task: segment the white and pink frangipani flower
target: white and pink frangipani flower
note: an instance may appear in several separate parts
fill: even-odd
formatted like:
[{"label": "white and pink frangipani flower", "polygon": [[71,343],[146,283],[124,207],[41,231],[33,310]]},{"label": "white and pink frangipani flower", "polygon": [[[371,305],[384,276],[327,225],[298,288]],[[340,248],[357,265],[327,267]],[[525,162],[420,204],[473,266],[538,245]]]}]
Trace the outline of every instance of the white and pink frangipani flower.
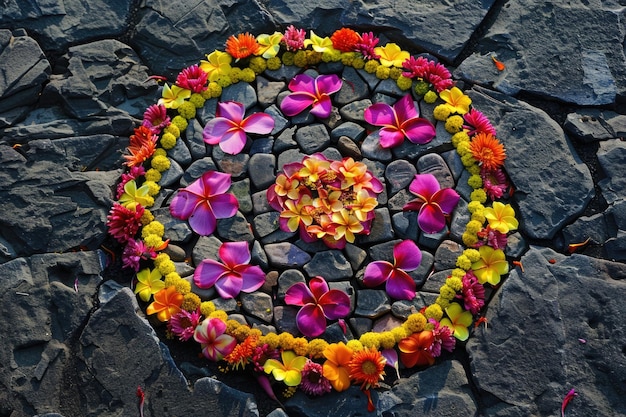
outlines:
[{"label": "white and pink frangipani flower", "polygon": [[202,352],[204,356],[208,359],[216,362],[222,359],[227,355],[231,353],[237,344],[237,340],[232,336],[225,333],[227,325],[221,319],[217,318],[206,318],[202,323],[195,328],[194,335],[194,340],[201,344]]},{"label": "white and pink frangipani flower", "polygon": [[231,178],[230,174],[213,171],[207,171],[197,180],[184,189],[180,189],[169,205],[172,216],[183,220],[188,220],[191,228],[200,235],[207,236],[213,233],[216,227],[217,219],[229,218],[236,214],[238,207],[238,201],[234,195],[227,192],[231,184]]},{"label": "white and pink frangipani flower", "polygon": [[310,113],[319,118],[328,118],[332,110],[332,105],[330,95],[340,90],[342,86],[342,81],[336,74],[324,75],[320,75],[314,78],[307,74],[299,74],[294,77],[289,84],[289,89],[293,92],[285,97],[280,105],[282,112],[289,117],[297,115],[312,105]]},{"label": "white and pink frangipani flower", "polygon": [[208,122],[205,127],[203,133],[204,142],[213,145],[219,144],[223,152],[234,155],[240,153],[246,144],[247,137],[246,133],[265,134],[269,134],[274,128],[274,120],[269,114],[263,113],[254,113],[245,118],[245,109],[242,103],[231,101],[218,103],[218,107],[216,117]]},{"label": "white and pink frangipani flower", "polygon": [[386,281],[386,291],[392,298],[400,300],[411,300],[415,297],[416,287],[415,281],[408,273],[418,268],[421,262],[422,254],[420,250],[414,242],[410,240],[404,240],[394,246],[393,252],[394,256],[394,260],[393,264],[386,261],[375,261],[368,264],[364,273],[363,284],[369,287],[377,287]]},{"label": "white and pink frangipani flower", "polygon": [[391,106],[385,103],[376,103],[367,108],[364,112],[364,117],[367,122],[375,126],[384,126],[379,130],[381,148],[390,148],[395,147],[403,143],[405,137],[415,144],[425,144],[431,141],[435,137],[436,133],[434,126],[428,120],[421,118],[414,104],[410,94],[408,94]]},{"label": "white and pink frangipani flower", "polygon": [[250,293],[261,287],[265,281],[266,275],[259,266],[249,265],[251,258],[249,247],[247,242],[224,242],[219,249],[219,256],[223,263],[210,259],[203,260],[194,271],[194,283],[200,288],[210,288],[214,286],[221,297],[227,299],[236,297],[241,292]]}]

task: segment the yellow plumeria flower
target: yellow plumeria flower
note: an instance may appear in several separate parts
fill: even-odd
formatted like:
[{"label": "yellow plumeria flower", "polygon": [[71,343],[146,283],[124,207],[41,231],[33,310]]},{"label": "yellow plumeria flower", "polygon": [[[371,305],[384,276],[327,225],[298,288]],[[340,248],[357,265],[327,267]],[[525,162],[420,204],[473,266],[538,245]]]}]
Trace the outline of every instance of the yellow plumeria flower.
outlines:
[{"label": "yellow plumeria flower", "polygon": [[439,93],[439,97],[446,103],[445,106],[449,109],[451,113],[465,114],[469,111],[469,107],[471,103],[471,98],[466,95],[457,87],[453,87],[452,89],[448,89],[444,90]]},{"label": "yellow plumeria flower", "polygon": [[127,182],[124,186],[124,192],[119,200],[120,204],[121,204],[127,208],[132,209],[138,204],[142,205],[144,207],[149,207],[154,203],[154,199],[149,194],[150,189],[149,186],[143,185],[137,189],[136,182],[133,180]]},{"label": "yellow plumeria flower", "polygon": [[505,258],[504,252],[500,249],[495,249],[489,246],[485,245],[479,248],[479,252],[481,257],[477,262],[472,263],[472,269],[478,280],[483,285],[486,281],[492,285],[496,285],[501,281],[501,276],[509,272],[509,265]]},{"label": "yellow plumeria flower", "polygon": [[148,268],[146,268],[137,273],[137,283],[134,291],[143,301],[148,302],[152,295],[156,293],[165,287],[165,283],[161,278],[163,277],[157,267],[152,271]]},{"label": "yellow plumeria flower", "polygon": [[158,100],[158,104],[164,105],[167,108],[176,109],[184,103],[185,99],[188,99],[191,95],[191,91],[180,87],[175,85],[171,87],[166,83],[163,88],[162,94],[162,98]]},{"label": "yellow plumeria flower", "polygon": [[513,208],[510,204],[505,205],[500,202],[494,202],[492,208],[484,208],[484,216],[488,221],[491,228],[505,234],[512,230],[516,230],[518,226],[518,221],[515,217],[515,212]]},{"label": "yellow plumeria flower", "polygon": [[333,52],[334,50],[332,42],[328,36],[323,38],[317,35],[311,30],[310,33],[310,38],[304,40],[304,47],[312,46],[313,50],[320,53],[327,52]]},{"label": "yellow plumeria flower", "polygon": [[216,50],[206,56],[208,60],[200,60],[200,68],[208,74],[209,81],[213,82],[217,80],[220,75],[229,75],[232,69],[231,66],[232,56],[225,52]]},{"label": "yellow plumeria flower", "polygon": [[260,48],[256,55],[260,55],[264,58],[267,59],[275,57],[278,53],[280,49],[280,43],[283,37],[283,34],[279,32],[275,32],[275,33],[271,35],[265,34],[258,35],[256,39],[260,47]]},{"label": "yellow plumeria flower", "polygon": [[454,335],[458,340],[463,341],[467,340],[469,336],[469,332],[468,327],[471,325],[473,317],[470,311],[464,311],[460,304],[456,303],[452,303],[445,309],[447,317],[441,319],[440,324],[441,326],[445,326],[453,330]]},{"label": "yellow plumeria flower", "polygon": [[375,53],[380,56],[379,60],[382,66],[387,67],[395,66],[401,68],[405,60],[407,60],[410,56],[409,52],[401,50],[401,48],[395,43],[389,43],[383,47],[378,47],[374,48]]},{"label": "yellow plumeria flower", "polygon": [[278,381],[282,381],[286,385],[291,387],[300,385],[301,379],[301,373],[303,368],[307,361],[307,358],[303,356],[297,356],[294,351],[288,350],[290,351],[283,351],[281,354],[282,363],[275,359],[268,359],[264,365],[264,370],[267,374],[272,373],[273,377]]}]

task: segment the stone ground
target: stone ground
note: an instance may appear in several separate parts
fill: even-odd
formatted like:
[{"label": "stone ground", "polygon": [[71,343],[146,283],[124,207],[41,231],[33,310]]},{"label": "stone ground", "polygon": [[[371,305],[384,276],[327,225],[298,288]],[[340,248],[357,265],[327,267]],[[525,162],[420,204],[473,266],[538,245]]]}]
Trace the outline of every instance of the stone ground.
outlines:
[{"label": "stone ground", "polygon": [[[558,416],[562,399],[572,387],[579,393],[565,412],[569,416],[626,416],[626,263],[626,141],[626,59],[624,53],[624,6],[618,1],[435,1],[269,0],[257,1],[181,0],[177,2],[119,0],[7,1],[0,11],[0,309],[0,416],[133,416],[139,413],[135,389],[141,384],[147,392],[145,416],[366,416],[363,396],[358,388],[317,401],[298,394],[282,408],[240,380],[227,385],[210,377],[213,372],[196,366],[185,352],[170,351],[142,315],[125,277],[105,268],[108,261],[105,221],[112,199],[111,190],[121,172],[121,152],[144,109],[155,101],[158,85],[146,79],[153,73],[170,77],[222,45],[230,33],[270,33],[292,24],[326,35],[344,25],[368,30],[374,28],[414,52],[428,52],[441,59],[466,86],[475,106],[490,118],[508,151],[506,169],[515,187],[514,201],[521,223],[515,246],[523,268],[516,267],[493,295],[486,312],[489,326],[477,328],[463,350],[425,370],[406,376],[375,396],[379,416]],[[590,238],[589,244],[571,255],[567,246]],[[492,54],[507,65],[502,73],[494,68]]]}]

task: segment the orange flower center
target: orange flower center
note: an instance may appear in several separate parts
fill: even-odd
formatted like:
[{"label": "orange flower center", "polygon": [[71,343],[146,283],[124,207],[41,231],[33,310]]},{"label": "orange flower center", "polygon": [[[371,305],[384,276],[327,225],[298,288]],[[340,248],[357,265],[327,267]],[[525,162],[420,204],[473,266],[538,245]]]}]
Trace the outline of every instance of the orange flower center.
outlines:
[{"label": "orange flower center", "polygon": [[362,372],[367,375],[371,376],[379,374],[378,373],[378,368],[376,364],[372,361],[367,361],[363,362],[362,367]]}]

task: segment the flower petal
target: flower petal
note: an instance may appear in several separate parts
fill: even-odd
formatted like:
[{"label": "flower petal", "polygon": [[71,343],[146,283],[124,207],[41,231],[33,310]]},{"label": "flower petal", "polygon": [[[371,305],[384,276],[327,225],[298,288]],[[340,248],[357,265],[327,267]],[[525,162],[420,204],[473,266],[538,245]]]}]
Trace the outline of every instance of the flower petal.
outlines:
[{"label": "flower petal", "polygon": [[403,129],[407,138],[413,143],[420,144],[425,144],[431,141],[436,136],[436,132],[434,127],[428,120],[421,118],[415,118],[408,120],[401,125]]},{"label": "flower petal", "polygon": [[238,125],[242,122],[245,112],[245,108],[243,104],[238,102],[232,101],[228,101],[224,102],[218,102],[217,116],[230,120]]},{"label": "flower petal", "polygon": [[454,210],[460,198],[459,194],[454,190],[450,188],[446,188],[436,192],[433,196],[432,201],[437,202],[443,213],[447,214],[451,214]]},{"label": "flower petal", "polygon": [[249,133],[264,134],[269,134],[273,130],[275,123],[273,118],[269,114],[263,113],[254,113],[249,116],[242,121],[241,126],[245,132]]},{"label": "flower petal", "polygon": [[318,76],[315,80],[315,84],[317,88],[317,94],[321,93],[330,94],[334,93],[340,90],[342,86],[342,80],[335,74],[328,75],[322,75]]},{"label": "flower petal", "polygon": [[315,79],[307,74],[299,74],[293,77],[289,84],[289,89],[294,92],[302,92],[307,93],[312,96],[316,95],[315,84]]},{"label": "flower petal", "polygon": [[435,204],[424,204],[418,214],[418,224],[420,228],[426,233],[432,234],[441,231],[444,227],[446,223],[445,217],[441,210],[439,206]]},{"label": "flower petal", "polygon": [[219,144],[224,135],[228,133],[232,129],[238,129],[238,125],[230,120],[220,117],[216,117],[208,122],[205,127],[203,131],[203,138],[206,143],[213,145]]},{"label": "flower petal", "polygon": [[316,337],[324,333],[326,326],[326,318],[322,309],[320,306],[312,304],[307,304],[301,308],[296,317],[297,326],[300,332],[307,337]]},{"label": "flower petal", "polygon": [[246,265],[243,267],[237,268],[237,272],[241,275],[242,281],[241,291],[243,292],[250,293],[257,290],[265,283],[266,275],[259,266],[253,265]]},{"label": "flower petal", "polygon": [[375,287],[381,284],[387,280],[393,272],[394,267],[391,263],[384,261],[375,261],[368,264],[364,273],[363,284],[368,287]]},{"label": "flower petal", "polygon": [[216,225],[216,218],[211,208],[206,201],[203,201],[197,205],[193,213],[188,219],[189,224],[193,231],[202,236],[206,236],[210,235],[214,232]]},{"label": "flower petal", "polygon": [[370,124],[377,126],[395,126],[396,122],[395,113],[392,107],[385,103],[377,103],[368,107],[364,112],[364,119]]},{"label": "flower petal", "polygon": [[244,264],[248,264],[251,258],[250,249],[249,251],[248,243],[244,241],[239,242],[223,242],[218,251],[218,253],[220,258],[228,267],[233,268],[239,265]]},{"label": "flower petal", "polygon": [[395,245],[393,250],[394,256],[394,264],[396,268],[399,268],[409,272],[418,268],[421,262],[422,254],[415,242],[407,239]]},{"label": "flower petal", "polygon": [[332,110],[332,103],[330,97],[325,94],[318,97],[317,101],[314,102],[310,113],[315,116],[323,119],[329,117]]},{"label": "flower petal", "polygon": [[318,304],[322,307],[325,317],[331,320],[335,320],[344,317],[350,313],[350,297],[344,292],[336,289],[332,289],[318,299]]},{"label": "flower petal", "polygon": [[323,295],[329,291],[329,287],[327,283],[321,276],[316,276],[310,279],[309,286],[312,294],[315,300],[319,300]]},{"label": "flower petal", "polygon": [[405,136],[403,132],[398,129],[394,127],[383,127],[379,132],[380,139],[380,143],[381,147],[386,149],[391,148],[398,146],[402,144]]},{"label": "flower petal", "polygon": [[285,115],[290,117],[296,115],[300,113],[313,104],[315,97],[307,93],[296,92],[288,95],[283,100],[280,105],[281,110]]},{"label": "flower petal", "polygon": [[411,300],[415,297],[416,283],[406,272],[396,268],[387,281],[386,287],[386,291],[392,298],[400,300]]},{"label": "flower petal", "polygon": [[196,206],[201,200],[195,195],[183,189],[184,190],[179,190],[170,203],[170,212],[173,217],[183,220],[187,220],[193,212]]},{"label": "flower petal", "polygon": [[313,295],[304,282],[298,282],[289,287],[285,294],[285,304],[289,305],[302,306],[308,303],[315,303],[316,301]]},{"label": "flower petal", "polygon": [[401,123],[410,119],[417,118],[419,115],[412,98],[410,94],[406,94],[403,98],[399,100],[393,105],[393,109],[396,114],[396,118]]},{"label": "flower petal", "polygon": [[209,200],[214,217],[218,219],[222,219],[229,218],[233,216],[237,213],[238,207],[238,202],[235,196],[231,194],[221,194],[212,196]]},{"label": "flower petal", "polygon": [[440,185],[438,181],[434,175],[430,174],[416,174],[415,178],[414,178],[409,186],[409,190],[414,194],[424,197],[424,199],[428,201],[433,194],[440,190]]},{"label": "flower petal", "polygon": [[231,272],[224,274],[220,277],[215,284],[215,288],[221,297],[226,299],[235,298],[241,291],[243,282],[241,276],[235,273]]},{"label": "flower petal", "polygon": [[233,155],[239,154],[245,146],[247,139],[246,133],[240,128],[235,128],[237,129],[232,129],[224,134],[219,142],[219,146],[222,151],[228,154]]},{"label": "flower petal", "polygon": [[194,272],[194,283],[200,288],[206,289],[214,286],[216,282],[223,274],[228,272],[228,269],[223,264],[211,259],[205,259],[197,266]]}]

